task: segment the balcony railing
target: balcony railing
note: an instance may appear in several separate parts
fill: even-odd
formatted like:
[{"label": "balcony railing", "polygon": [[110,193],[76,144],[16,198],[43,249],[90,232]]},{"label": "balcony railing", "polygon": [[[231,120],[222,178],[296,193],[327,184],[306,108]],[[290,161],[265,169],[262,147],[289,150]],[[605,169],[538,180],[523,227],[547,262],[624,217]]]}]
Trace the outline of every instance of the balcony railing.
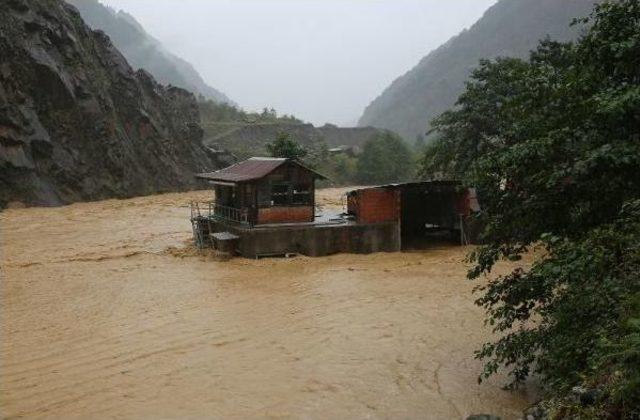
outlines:
[{"label": "balcony railing", "polygon": [[190,203],[191,213],[191,218],[192,220],[198,217],[205,217],[226,222],[250,225],[250,222],[248,216],[248,209],[245,208],[241,209],[231,207],[218,204],[214,201],[202,202],[194,202],[196,201]]}]

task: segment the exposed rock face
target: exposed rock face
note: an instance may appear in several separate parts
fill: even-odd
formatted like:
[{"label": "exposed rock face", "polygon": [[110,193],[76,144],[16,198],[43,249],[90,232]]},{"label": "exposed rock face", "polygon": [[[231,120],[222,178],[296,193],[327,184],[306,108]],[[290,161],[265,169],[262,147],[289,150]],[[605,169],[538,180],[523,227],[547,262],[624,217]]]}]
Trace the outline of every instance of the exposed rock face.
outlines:
[{"label": "exposed rock face", "polygon": [[60,0],[3,0],[0,4],[0,150],[0,207],[13,200],[38,205],[54,205],[74,201],[120,197],[191,188],[196,185],[193,172],[213,169],[213,164],[201,143],[202,137],[197,104],[192,94],[179,88],[161,86],[146,72],[133,70],[104,33],[91,31],[75,9]]},{"label": "exposed rock face", "polygon": [[84,21],[92,28],[104,31],[111,39],[113,43],[133,67],[148,70],[160,83],[174,85],[202,95],[217,102],[233,103],[226,95],[206,83],[191,64],[167,51],[161,43],[146,32],[144,28],[136,21],[134,17],[122,11],[116,11],[100,3],[96,0],[65,0],[78,9]]}]

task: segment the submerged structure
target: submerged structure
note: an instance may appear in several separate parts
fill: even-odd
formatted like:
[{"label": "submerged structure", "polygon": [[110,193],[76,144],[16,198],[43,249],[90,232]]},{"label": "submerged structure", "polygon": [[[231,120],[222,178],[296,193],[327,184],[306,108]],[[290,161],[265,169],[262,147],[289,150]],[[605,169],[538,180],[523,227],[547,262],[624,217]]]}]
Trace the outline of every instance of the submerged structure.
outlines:
[{"label": "submerged structure", "polygon": [[215,198],[212,215],[223,221],[251,226],[275,223],[314,222],[315,192],[315,180],[326,178],[296,161],[282,158],[258,158],[254,157],[221,170],[197,175],[198,178],[206,180],[215,187]]},{"label": "submerged structure", "polygon": [[445,232],[464,244],[473,241],[468,220],[472,212],[480,210],[473,189],[460,189],[460,183],[453,181],[439,181],[393,184],[357,189],[346,194],[346,207],[340,212],[330,212],[315,205],[315,181],[325,177],[295,160],[275,158],[251,158],[216,172],[198,174],[197,177],[210,183],[215,191],[213,199],[205,203],[191,203],[191,219],[195,242],[200,247],[212,247],[224,252],[250,257],[272,256],[292,254],[315,256],[343,253],[395,252],[419,243],[430,232]]}]

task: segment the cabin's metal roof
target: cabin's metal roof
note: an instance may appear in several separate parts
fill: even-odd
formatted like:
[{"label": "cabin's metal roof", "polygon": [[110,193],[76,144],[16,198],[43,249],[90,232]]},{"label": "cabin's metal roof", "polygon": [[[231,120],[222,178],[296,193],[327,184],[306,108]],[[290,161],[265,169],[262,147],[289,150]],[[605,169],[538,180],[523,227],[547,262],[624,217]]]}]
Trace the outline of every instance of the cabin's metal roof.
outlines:
[{"label": "cabin's metal roof", "polygon": [[266,176],[279,167],[287,162],[291,162],[311,172],[318,178],[326,178],[294,160],[283,158],[253,157],[223,169],[214,172],[197,174],[197,178],[213,181],[232,183],[246,182],[260,179]]},{"label": "cabin's metal roof", "polygon": [[401,190],[412,189],[423,189],[425,190],[442,188],[452,190],[454,190],[462,185],[460,181],[454,180],[433,180],[429,181],[418,181],[394,183],[380,185],[361,187],[351,190],[347,192],[348,195],[356,193],[358,191],[374,189],[397,189]]},{"label": "cabin's metal roof", "polygon": [[428,187],[456,187],[462,184],[457,180],[426,180],[424,181],[419,181],[403,182],[386,184],[377,186],[379,188],[395,188]]}]

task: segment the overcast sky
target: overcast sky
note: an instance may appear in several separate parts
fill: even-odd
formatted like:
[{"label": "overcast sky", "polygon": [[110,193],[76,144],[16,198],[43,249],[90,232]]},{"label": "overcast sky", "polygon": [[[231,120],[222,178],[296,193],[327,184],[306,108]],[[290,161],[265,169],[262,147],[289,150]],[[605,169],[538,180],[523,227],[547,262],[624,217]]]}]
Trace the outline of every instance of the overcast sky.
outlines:
[{"label": "overcast sky", "polygon": [[475,22],[495,0],[100,0],[116,9],[123,9],[132,15],[170,51],[192,63],[208,84],[222,91],[244,108],[251,111],[273,106],[279,113],[287,113],[317,124],[331,122],[340,125],[354,125],[366,106],[396,78],[406,72],[430,51]]}]

